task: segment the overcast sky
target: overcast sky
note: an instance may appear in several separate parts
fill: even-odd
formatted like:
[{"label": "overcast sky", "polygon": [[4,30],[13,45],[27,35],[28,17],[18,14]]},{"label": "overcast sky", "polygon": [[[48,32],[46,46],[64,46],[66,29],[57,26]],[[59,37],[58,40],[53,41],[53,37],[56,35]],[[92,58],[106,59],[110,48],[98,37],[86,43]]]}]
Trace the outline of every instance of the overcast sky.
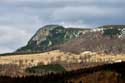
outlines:
[{"label": "overcast sky", "polygon": [[87,27],[94,27],[107,24],[125,24],[125,0],[0,0],[0,53],[11,52],[22,46],[26,45],[27,42],[36,31],[39,28],[47,24],[58,24],[66,26],[70,26]]}]

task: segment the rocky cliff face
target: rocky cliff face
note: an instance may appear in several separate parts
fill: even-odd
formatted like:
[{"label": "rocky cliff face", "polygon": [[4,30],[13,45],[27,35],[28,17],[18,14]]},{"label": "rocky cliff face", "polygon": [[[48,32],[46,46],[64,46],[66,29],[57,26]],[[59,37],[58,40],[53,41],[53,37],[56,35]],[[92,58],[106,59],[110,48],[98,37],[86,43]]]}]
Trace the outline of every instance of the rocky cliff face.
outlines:
[{"label": "rocky cliff face", "polygon": [[20,53],[21,51],[21,53],[24,52],[37,52],[46,51],[48,48],[53,46],[56,45],[62,44],[70,40],[79,36],[85,32],[86,31],[90,29],[82,29],[66,28],[62,27],[64,26],[56,25],[48,25],[46,26],[45,26],[39,29],[35,35],[31,38],[27,45],[17,50],[16,52]]}]

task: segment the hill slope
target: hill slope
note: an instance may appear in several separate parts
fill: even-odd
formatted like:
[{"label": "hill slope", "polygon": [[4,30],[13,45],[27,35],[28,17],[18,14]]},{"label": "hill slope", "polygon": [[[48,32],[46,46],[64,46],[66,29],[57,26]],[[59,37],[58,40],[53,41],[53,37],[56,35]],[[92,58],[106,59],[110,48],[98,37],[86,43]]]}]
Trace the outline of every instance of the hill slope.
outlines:
[{"label": "hill slope", "polygon": [[0,83],[28,83],[26,82],[31,83],[42,83],[40,82],[45,83],[125,83],[125,71],[124,73],[125,67],[125,62],[120,62],[122,63],[107,64],[99,66],[83,69],[75,70],[76,71],[65,72],[58,74],[59,73],[55,74],[52,73],[47,75],[41,76],[32,76],[18,77],[14,77],[0,76]]}]

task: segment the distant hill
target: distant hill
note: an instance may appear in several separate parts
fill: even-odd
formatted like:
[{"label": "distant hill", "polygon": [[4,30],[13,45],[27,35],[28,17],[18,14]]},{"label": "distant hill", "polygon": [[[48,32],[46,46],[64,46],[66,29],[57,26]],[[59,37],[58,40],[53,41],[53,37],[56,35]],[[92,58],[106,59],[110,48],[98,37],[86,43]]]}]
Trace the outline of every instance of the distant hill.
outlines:
[{"label": "distant hill", "polygon": [[125,25],[106,25],[91,29],[69,28],[64,28],[63,26],[57,25],[46,25],[38,30],[35,35],[31,38],[26,46],[20,48],[15,52],[18,53],[26,53],[41,52],[53,50],[55,50],[59,49],[59,50],[71,52],[78,53],[85,51],[94,51],[98,52],[113,53],[125,53]]},{"label": "distant hill", "polygon": [[84,32],[90,30],[88,29],[71,28],[64,28],[63,26],[57,25],[47,25],[43,27],[38,30],[35,35],[31,38],[26,46],[20,48],[15,52],[17,53],[21,53],[36,52],[41,52],[45,51],[49,48],[55,45],[63,44],[64,43],[70,40],[71,39],[75,38],[79,36],[84,33]]}]

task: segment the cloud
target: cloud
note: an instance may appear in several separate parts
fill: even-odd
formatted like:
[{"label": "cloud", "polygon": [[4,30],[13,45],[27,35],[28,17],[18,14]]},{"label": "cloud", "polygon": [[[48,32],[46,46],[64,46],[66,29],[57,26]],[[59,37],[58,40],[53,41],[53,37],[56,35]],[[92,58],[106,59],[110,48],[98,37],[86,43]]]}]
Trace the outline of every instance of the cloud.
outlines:
[{"label": "cloud", "polygon": [[26,44],[26,43],[29,39],[36,31],[39,28],[47,24],[60,24],[66,26],[72,26],[77,27],[75,26],[84,27],[94,27],[107,24],[125,24],[125,16],[124,18],[125,13],[124,8],[125,10],[125,0],[80,0],[1,0],[0,3],[0,48],[0,53],[12,51],[16,50],[17,48]]},{"label": "cloud", "polygon": [[17,49],[15,48],[22,46],[20,45],[25,45],[28,40],[30,39],[31,35],[31,33],[29,33],[23,30],[13,27],[4,26],[0,26],[0,53],[2,53],[8,51],[6,52],[15,51],[12,49]]}]

